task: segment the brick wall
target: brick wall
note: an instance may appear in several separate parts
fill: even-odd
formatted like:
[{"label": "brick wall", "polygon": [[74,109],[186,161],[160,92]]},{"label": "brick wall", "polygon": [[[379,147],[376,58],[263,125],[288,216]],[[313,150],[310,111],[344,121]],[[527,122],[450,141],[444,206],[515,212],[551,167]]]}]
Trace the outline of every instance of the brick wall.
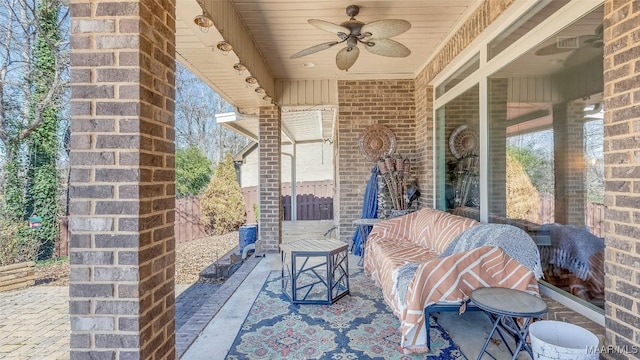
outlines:
[{"label": "brick wall", "polygon": [[433,136],[433,87],[429,85],[426,76],[426,72],[422,72],[415,81],[415,108],[416,120],[415,131],[416,153],[415,170],[418,183],[420,186],[421,196],[418,203],[419,208],[428,207],[433,207],[434,195],[433,168],[434,141]]},{"label": "brick wall", "polygon": [[[605,305],[607,336],[609,343],[616,346],[640,346],[640,268],[640,211],[640,153],[639,149],[640,127],[640,97],[638,93],[639,54],[637,25],[640,14],[640,7],[637,1],[628,1],[606,0],[604,25],[605,35],[604,68],[605,66],[604,83],[605,117],[604,121],[605,181],[605,218],[604,227],[606,247],[605,254],[606,285],[605,294],[607,301]],[[637,358],[638,354],[626,353],[614,357],[618,359],[628,359]]]},{"label": "brick wall", "polygon": [[366,159],[360,154],[358,144],[359,137],[370,125],[377,124],[386,126],[395,134],[397,146],[395,154],[410,158],[413,164],[416,160],[415,129],[415,93],[413,80],[364,80],[360,81],[338,81],[339,103],[336,146],[336,195],[334,202],[339,208],[337,219],[340,240],[350,241],[355,229],[352,221],[361,217],[365,190],[374,164]]},{"label": "brick wall", "polygon": [[488,186],[489,213],[493,215],[502,216],[506,216],[507,199],[506,186],[506,134],[508,91],[508,80],[503,78],[489,79],[489,131],[488,138],[489,158],[489,172],[488,177],[490,180]]},{"label": "brick wall", "polygon": [[585,103],[581,101],[557,104],[553,108],[555,188],[555,200],[554,209],[556,222],[564,224],[585,225],[585,205],[586,201],[584,151],[584,135],[583,124]]},{"label": "brick wall", "polygon": [[477,37],[489,25],[516,0],[485,0],[467,19],[458,31],[452,36],[417,78],[425,86],[437,75]]},{"label": "brick wall", "polygon": [[174,218],[174,103],[175,5],[174,1],[114,2],[96,0],[71,4],[71,81],[72,85],[71,116],[70,235],[70,339],[71,359],[98,358],[103,359],[152,359],[175,358],[174,313],[174,282],[175,242],[173,226]]},{"label": "brick wall", "polygon": [[281,206],[280,202],[281,194],[281,152],[280,148],[281,138],[281,127],[280,110],[277,106],[261,107],[259,117],[259,199],[259,238],[256,243],[256,252],[277,252],[281,242],[282,226]]}]

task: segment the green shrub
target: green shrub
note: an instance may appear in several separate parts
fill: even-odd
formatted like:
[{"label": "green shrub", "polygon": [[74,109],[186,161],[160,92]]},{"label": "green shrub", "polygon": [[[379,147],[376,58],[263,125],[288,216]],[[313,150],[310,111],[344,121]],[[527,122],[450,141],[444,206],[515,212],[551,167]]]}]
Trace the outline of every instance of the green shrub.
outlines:
[{"label": "green shrub", "polygon": [[506,182],[507,204],[507,217],[515,219],[525,219],[534,222],[538,222],[538,214],[540,205],[539,194],[526,172],[522,163],[515,157],[507,153],[506,162]]},{"label": "green shrub", "polygon": [[0,218],[0,266],[9,265],[26,261],[33,261],[37,259],[40,249],[40,243],[37,237],[37,230],[29,229],[28,225],[24,222],[19,223],[7,221],[5,217]]},{"label": "green shrub", "polygon": [[233,161],[230,154],[228,152],[223,162],[219,163],[209,184],[202,195],[200,201],[201,212],[202,214],[201,221],[209,233],[217,235],[223,234],[237,230],[245,221],[246,217],[244,201],[240,186],[238,182]]},{"label": "green shrub", "polygon": [[176,152],[176,197],[194,196],[198,195],[206,187],[210,180],[212,171],[211,164],[209,160],[201,150],[194,146],[191,146],[185,149],[178,149]]}]

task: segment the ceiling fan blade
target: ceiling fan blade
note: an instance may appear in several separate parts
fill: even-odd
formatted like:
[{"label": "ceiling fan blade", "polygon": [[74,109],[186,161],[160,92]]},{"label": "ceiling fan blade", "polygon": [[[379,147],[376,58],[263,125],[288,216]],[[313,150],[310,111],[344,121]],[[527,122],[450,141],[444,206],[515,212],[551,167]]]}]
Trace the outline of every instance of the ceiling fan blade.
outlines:
[{"label": "ceiling fan blade", "polygon": [[290,56],[290,59],[300,58],[301,57],[318,52],[324,50],[325,50],[339,43],[341,43],[337,41],[331,41],[333,42],[328,42],[316,45],[298,52]]},{"label": "ceiling fan blade", "polygon": [[347,46],[338,52],[336,56],[336,64],[339,69],[347,71],[353,65],[357,59],[359,55],[359,47],[353,47]]},{"label": "ceiling fan blade", "polygon": [[411,51],[404,45],[396,41],[389,39],[371,39],[365,42],[364,42],[366,50],[374,54],[383,56],[392,57],[406,57],[410,55]]},{"label": "ceiling fan blade", "polygon": [[315,27],[322,30],[336,34],[341,33],[348,35],[350,34],[350,30],[348,28],[329,22],[323,20],[315,19],[309,19],[308,22]]},{"label": "ceiling fan blade", "polygon": [[378,39],[384,39],[393,37],[403,33],[410,29],[411,25],[408,21],[399,19],[385,19],[383,20],[379,20],[363,25],[360,32],[362,34],[366,37],[370,37]]},{"label": "ceiling fan blade", "polygon": [[580,65],[589,61],[597,57],[603,57],[603,48],[587,46],[585,46],[576,50],[572,53],[564,60],[563,65],[566,67],[572,67]]}]

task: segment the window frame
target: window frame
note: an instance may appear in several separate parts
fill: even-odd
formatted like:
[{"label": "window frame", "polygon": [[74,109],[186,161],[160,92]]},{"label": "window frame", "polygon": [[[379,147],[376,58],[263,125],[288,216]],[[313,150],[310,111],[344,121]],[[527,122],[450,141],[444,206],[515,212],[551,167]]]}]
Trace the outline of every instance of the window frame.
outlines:
[{"label": "window frame", "polygon": [[[543,0],[534,2],[523,0],[517,0],[495,21],[491,24],[444,69],[429,83],[435,89],[440,86],[479,53],[480,66],[477,70],[436,98],[434,90],[433,100],[433,139],[436,139],[437,110],[474,86],[479,85],[479,122],[480,142],[479,146],[480,160],[479,182],[480,196],[480,223],[488,223],[489,211],[488,190],[489,186],[488,171],[488,126],[489,114],[488,83],[491,76],[561,30],[604,4],[602,0],[573,0],[540,23],[533,29],[502,51],[498,56],[488,59],[488,47],[493,40],[499,36],[529,11],[543,6],[553,0]],[[552,286],[546,286],[543,280],[541,284],[541,293],[580,313],[595,322],[604,326],[604,311],[584,302],[574,300],[563,294]],[[433,175],[437,170],[438,154],[433,153]],[[433,176],[433,190],[438,186],[436,176]],[[437,200],[434,193],[432,207],[436,208]]]}]

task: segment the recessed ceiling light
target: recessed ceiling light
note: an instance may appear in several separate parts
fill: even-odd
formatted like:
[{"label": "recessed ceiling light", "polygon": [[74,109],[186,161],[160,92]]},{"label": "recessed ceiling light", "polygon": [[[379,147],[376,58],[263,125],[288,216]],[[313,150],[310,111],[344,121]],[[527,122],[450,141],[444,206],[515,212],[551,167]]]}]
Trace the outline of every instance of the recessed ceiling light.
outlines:
[{"label": "recessed ceiling light", "polygon": [[246,71],[247,69],[245,65],[240,62],[234,64],[233,68],[235,69],[238,75],[240,75]]},{"label": "recessed ceiling light", "polygon": [[316,66],[316,64],[312,62],[305,62],[303,65],[304,67],[311,68]]},{"label": "recessed ceiling light", "polygon": [[224,56],[228,55],[233,49],[232,45],[225,41],[221,41],[217,43],[216,47],[221,51]]},{"label": "recessed ceiling light", "polygon": [[247,77],[246,76],[245,82],[246,82],[248,87],[251,87],[256,86],[257,82],[257,79],[255,77],[251,76]]}]

